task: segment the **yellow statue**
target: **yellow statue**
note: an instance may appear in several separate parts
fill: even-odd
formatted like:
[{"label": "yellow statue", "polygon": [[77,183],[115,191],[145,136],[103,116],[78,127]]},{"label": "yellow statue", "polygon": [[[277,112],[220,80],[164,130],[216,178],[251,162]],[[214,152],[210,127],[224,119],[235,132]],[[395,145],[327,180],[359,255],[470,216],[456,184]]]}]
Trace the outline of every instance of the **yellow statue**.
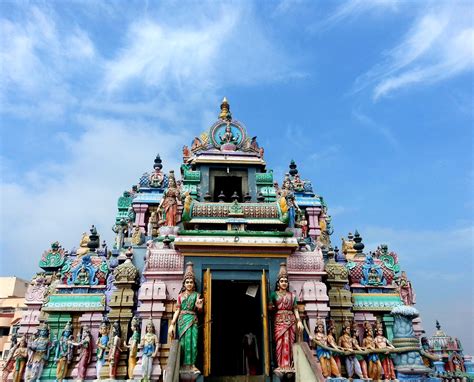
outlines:
[{"label": "yellow statue", "polygon": [[88,244],[90,240],[89,236],[84,232],[80,241],[79,247],[76,252],[77,257],[79,258],[89,252]]}]

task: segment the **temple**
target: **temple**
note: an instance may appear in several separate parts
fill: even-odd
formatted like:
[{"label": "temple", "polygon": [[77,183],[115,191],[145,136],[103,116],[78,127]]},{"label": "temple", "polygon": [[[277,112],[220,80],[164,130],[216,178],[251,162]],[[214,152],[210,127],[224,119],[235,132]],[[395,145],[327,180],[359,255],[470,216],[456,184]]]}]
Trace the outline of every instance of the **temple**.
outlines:
[{"label": "temple", "polygon": [[112,220],[115,243],[102,243],[95,227],[83,234],[77,247],[69,251],[55,241],[39,260],[40,271],[32,279],[26,295],[27,310],[19,323],[3,375],[4,380],[70,380],[119,379],[152,381],[316,381],[354,379],[425,381],[473,379],[474,373],[471,358],[463,354],[460,342],[447,337],[439,328],[434,336],[427,339],[417,310],[415,292],[394,251],[383,244],[371,251],[366,251],[362,235],[356,230],[343,238],[339,249],[334,238],[330,210],[323,198],[292,160],[283,179],[275,179],[266,162],[263,149],[242,123],[233,118],[228,101],[224,97],[216,122],[182,148],[182,163],[179,169],[167,168],[158,155],[133,186],[119,197],[116,217]]}]

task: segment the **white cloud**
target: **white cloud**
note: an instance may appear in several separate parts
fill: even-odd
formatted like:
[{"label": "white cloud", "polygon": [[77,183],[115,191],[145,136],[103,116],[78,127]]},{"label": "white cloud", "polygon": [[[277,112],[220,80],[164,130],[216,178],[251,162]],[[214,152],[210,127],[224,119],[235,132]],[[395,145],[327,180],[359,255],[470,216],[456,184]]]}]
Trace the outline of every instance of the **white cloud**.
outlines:
[{"label": "white cloud", "polygon": [[136,184],[143,172],[152,170],[153,161],[157,153],[162,155],[165,172],[173,168],[179,175],[179,158],[180,148],[185,138],[175,132],[167,132],[157,126],[146,123],[140,120],[127,120],[99,119],[89,116],[83,116],[80,121],[86,131],[77,139],[71,139],[67,134],[58,138],[67,148],[70,156],[61,163],[42,164],[17,180],[2,183],[0,190],[0,233],[2,253],[0,267],[0,274],[13,274],[28,278],[38,269],[37,265],[41,251],[49,248],[50,243],[57,240],[67,249],[77,246],[82,233],[93,224],[97,226],[102,238],[111,243],[113,236],[111,230],[116,212],[116,202],[121,192]]},{"label": "white cloud", "polygon": [[46,7],[40,8],[33,6],[22,10],[23,18],[13,21],[6,16],[0,19],[0,32],[3,36],[0,40],[0,61],[2,65],[2,75],[0,79],[1,106],[4,113],[27,119],[32,117],[46,119],[56,119],[63,116],[66,108],[76,104],[77,98],[72,93],[68,78],[74,78],[77,73],[85,70],[91,59],[100,60],[96,55],[95,47],[87,33],[78,27],[63,30],[59,30],[56,20],[57,16],[54,11]]},{"label": "white cloud", "polygon": [[370,86],[375,101],[387,96],[400,89],[442,81],[473,70],[474,66],[474,28],[472,23],[473,9],[469,4],[448,2],[426,9],[422,9],[419,16],[410,29],[396,46],[387,52],[385,61],[377,65],[356,80],[355,88],[356,92]]},{"label": "white cloud", "polygon": [[[234,84],[244,85],[264,81],[273,81],[297,74],[291,71],[289,59],[266,37],[261,25],[255,18],[250,7],[232,5],[232,13],[227,5],[220,7],[213,5],[213,19],[198,17],[191,18],[189,23],[178,25],[167,24],[164,20],[147,18],[134,21],[128,30],[125,44],[117,55],[106,63],[104,86],[108,93],[117,93],[138,82],[160,93],[165,92],[171,87],[181,93],[196,92],[200,94]],[[199,12],[192,7],[190,14]]]}]

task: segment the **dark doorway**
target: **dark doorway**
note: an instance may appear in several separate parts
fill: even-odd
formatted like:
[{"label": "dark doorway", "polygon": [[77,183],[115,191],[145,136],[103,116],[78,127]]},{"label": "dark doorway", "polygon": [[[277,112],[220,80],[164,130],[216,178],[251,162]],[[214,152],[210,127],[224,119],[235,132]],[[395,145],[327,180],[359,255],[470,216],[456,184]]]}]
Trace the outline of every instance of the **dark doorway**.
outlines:
[{"label": "dark doorway", "polygon": [[[263,346],[262,337],[261,298],[260,281],[214,280],[212,284],[212,312],[211,375],[218,376],[245,375],[248,369],[253,369],[251,374],[262,375]],[[244,339],[248,339],[251,332],[256,340],[258,359],[251,352],[256,348],[252,346],[250,351],[248,346],[244,343]],[[258,288],[254,297],[247,294],[252,294],[252,288]],[[245,353],[251,364],[245,362]]]},{"label": "dark doorway", "polygon": [[225,202],[232,202],[231,196],[236,192],[239,196],[238,202],[242,202],[242,177],[234,176],[216,176],[215,180],[213,200],[217,202],[219,199],[218,197],[221,192],[222,191],[225,196]]}]

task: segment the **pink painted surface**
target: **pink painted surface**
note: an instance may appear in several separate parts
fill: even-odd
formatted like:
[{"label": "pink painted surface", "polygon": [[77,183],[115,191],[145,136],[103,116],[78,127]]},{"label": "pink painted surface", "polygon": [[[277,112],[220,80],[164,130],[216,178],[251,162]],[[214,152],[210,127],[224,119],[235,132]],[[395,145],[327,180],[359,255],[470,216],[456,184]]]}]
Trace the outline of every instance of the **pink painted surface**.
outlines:
[{"label": "pink painted surface", "polygon": [[309,230],[308,232],[309,236],[313,238],[315,240],[321,235],[319,223],[319,216],[321,212],[321,208],[319,207],[308,207],[306,210],[308,214],[308,226]]}]

